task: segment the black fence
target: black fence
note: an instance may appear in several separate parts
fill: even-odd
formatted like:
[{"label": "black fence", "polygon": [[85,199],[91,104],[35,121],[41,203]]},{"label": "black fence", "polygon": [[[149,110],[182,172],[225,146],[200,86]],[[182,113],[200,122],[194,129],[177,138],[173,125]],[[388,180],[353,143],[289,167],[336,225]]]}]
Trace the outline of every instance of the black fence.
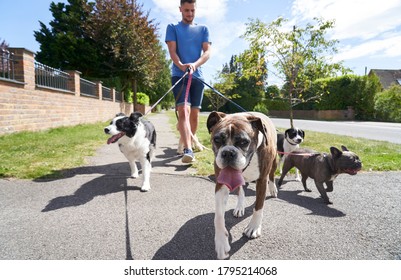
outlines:
[{"label": "black fence", "polygon": [[14,60],[13,58],[14,54],[6,49],[0,48],[0,78],[10,80],[14,80]]},{"label": "black fence", "polygon": [[41,87],[51,88],[68,91],[68,81],[71,76],[67,73],[55,68],[50,67],[41,63],[35,61],[35,84]]}]

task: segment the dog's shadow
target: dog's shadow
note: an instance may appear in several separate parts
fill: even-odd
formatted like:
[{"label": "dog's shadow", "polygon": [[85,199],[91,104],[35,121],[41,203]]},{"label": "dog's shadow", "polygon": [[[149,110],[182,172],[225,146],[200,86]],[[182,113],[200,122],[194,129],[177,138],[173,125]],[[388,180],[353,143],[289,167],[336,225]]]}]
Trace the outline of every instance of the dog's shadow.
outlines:
[{"label": "dog's shadow", "polygon": [[152,167],[174,168],[174,171],[184,171],[188,169],[192,165],[183,165],[180,160],[181,156],[177,154],[177,150],[169,147],[160,147],[160,149],[163,149],[161,154],[156,154],[155,157],[152,162]]},{"label": "dog's shadow", "polygon": [[[178,231],[171,240],[159,249],[155,254],[152,259],[157,260],[201,260],[216,259],[216,255],[214,246],[214,213],[210,213],[198,216],[186,222]],[[232,243],[232,237],[230,233],[231,229],[240,222],[252,215],[254,205],[245,208],[245,213],[243,217],[239,218],[233,217],[232,209],[225,211],[225,223],[227,230],[229,233],[229,242],[231,247],[230,256],[234,255],[238,251],[250,240],[245,236],[244,236]]]},{"label": "dog's shadow", "polygon": [[71,178],[78,175],[103,174],[95,178],[80,186],[73,194],[69,195],[56,197],[49,201],[42,211],[43,212],[47,212],[69,207],[74,207],[86,204],[98,196],[104,196],[109,194],[121,192],[129,190],[140,191],[140,186],[128,186],[127,181],[130,170],[128,163],[116,163],[104,165],[81,167],[63,171],[63,178],[52,179],[47,177],[43,178],[35,179],[35,181],[50,181],[59,180],[67,178]]},{"label": "dog's shadow", "polygon": [[333,205],[330,206],[326,204],[320,196],[315,198],[299,195],[305,191],[303,190],[288,190],[282,187],[287,183],[292,180],[288,180],[283,182],[282,186],[278,190],[278,198],[282,200],[286,201],[291,204],[297,205],[304,208],[309,210],[311,215],[316,215],[335,218],[343,217],[347,215],[343,212],[334,208],[333,209]]}]

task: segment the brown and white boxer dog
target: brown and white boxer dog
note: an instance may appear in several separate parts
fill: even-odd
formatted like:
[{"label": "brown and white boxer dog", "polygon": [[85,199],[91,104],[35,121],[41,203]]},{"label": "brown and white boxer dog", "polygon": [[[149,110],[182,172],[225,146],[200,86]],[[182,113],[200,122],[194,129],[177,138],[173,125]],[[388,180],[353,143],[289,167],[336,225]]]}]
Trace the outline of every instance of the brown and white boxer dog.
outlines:
[{"label": "brown and white boxer dog", "polygon": [[215,159],[214,163],[216,182],[215,195],[215,205],[216,205],[214,222],[215,228],[215,249],[217,253],[217,259],[224,259],[229,257],[230,246],[224,217],[226,204],[230,192],[238,188],[238,201],[233,213],[235,217],[240,217],[244,215],[245,209],[244,205],[245,195],[242,187],[246,181],[250,182],[256,180],[256,201],[252,217],[244,232],[248,238],[256,238],[261,236],[261,229],[263,214],[263,208],[266,195],[266,189],[268,184],[271,197],[277,197],[277,189],[274,182],[274,174],[277,167],[276,157],[277,145],[276,146],[277,136],[275,126],[268,117],[260,113],[245,113],[227,114],[219,112],[212,112],[207,119],[207,127],[211,136],[212,147],[215,155]]}]

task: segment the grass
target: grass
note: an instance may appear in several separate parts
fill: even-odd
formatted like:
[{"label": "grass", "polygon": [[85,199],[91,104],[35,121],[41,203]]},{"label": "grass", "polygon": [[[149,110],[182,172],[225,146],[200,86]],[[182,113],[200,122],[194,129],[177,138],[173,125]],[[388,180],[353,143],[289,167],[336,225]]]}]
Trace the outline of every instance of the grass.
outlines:
[{"label": "grass", "polygon": [[[38,178],[61,177],[62,171],[86,164],[86,158],[93,155],[98,148],[106,143],[107,136],[102,132],[107,123],[97,123],[95,124],[88,124],[71,127],[63,127],[41,132],[26,132],[0,136],[0,178],[34,179]],[[320,152],[329,153],[329,147],[345,145],[352,151],[356,152],[363,161],[363,171],[396,171],[401,170],[401,145],[393,144],[387,142],[370,140],[310,131],[306,131],[307,136],[302,146],[311,148]],[[197,135],[203,145],[210,149],[196,153],[196,162],[192,165],[197,171],[197,175],[206,176],[214,173],[213,168],[214,158],[210,143],[210,136],[206,128],[207,116],[201,116]],[[168,114],[172,130],[176,132],[176,118],[172,110]]]},{"label": "grass", "polygon": [[97,123],[95,124],[89,124],[57,128],[41,132],[24,132],[7,135],[0,137],[0,178],[12,177],[22,179],[29,179],[55,177],[60,177],[62,170],[84,165],[86,157],[94,155],[96,149],[106,142],[106,136],[102,132],[107,123]]},{"label": "grass", "polygon": [[[397,171],[401,170],[401,145],[397,144],[393,144],[388,142],[363,139],[326,133],[322,133],[311,131],[305,131],[307,136],[301,147],[307,147],[320,152],[330,153],[330,146],[334,146],[340,149],[342,144],[350,150],[358,154],[362,161],[363,165],[363,171]],[[214,157],[210,143],[210,136],[207,131],[206,124],[207,116],[201,116],[197,135],[201,143],[210,149],[196,153],[196,162],[192,165],[197,171],[197,175],[209,175],[214,173],[213,165]],[[175,116],[171,115],[169,119],[172,119],[171,123],[174,124],[171,129],[175,129]],[[283,131],[286,129],[278,128],[279,131]]]}]

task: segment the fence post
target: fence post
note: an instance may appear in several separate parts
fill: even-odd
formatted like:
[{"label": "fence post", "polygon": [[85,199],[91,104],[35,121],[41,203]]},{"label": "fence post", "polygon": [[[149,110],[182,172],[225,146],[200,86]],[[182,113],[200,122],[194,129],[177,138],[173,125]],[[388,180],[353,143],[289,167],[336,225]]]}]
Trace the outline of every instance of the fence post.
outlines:
[{"label": "fence post", "polygon": [[96,93],[100,101],[101,99],[102,101],[102,81],[98,81],[97,83],[96,81]]},{"label": "fence post", "polygon": [[24,88],[28,90],[35,90],[35,75],[34,56],[34,52],[31,51],[24,48],[9,48],[10,51],[14,53],[15,80],[25,83]]},{"label": "fence post", "polygon": [[69,90],[75,93],[75,96],[80,96],[80,76],[82,73],[78,71],[74,70],[66,70],[65,72],[69,74],[70,76],[69,80],[68,78],[67,86]]},{"label": "fence post", "polygon": [[116,92],[114,87],[111,87],[110,90],[111,97],[113,102],[116,102]]}]

